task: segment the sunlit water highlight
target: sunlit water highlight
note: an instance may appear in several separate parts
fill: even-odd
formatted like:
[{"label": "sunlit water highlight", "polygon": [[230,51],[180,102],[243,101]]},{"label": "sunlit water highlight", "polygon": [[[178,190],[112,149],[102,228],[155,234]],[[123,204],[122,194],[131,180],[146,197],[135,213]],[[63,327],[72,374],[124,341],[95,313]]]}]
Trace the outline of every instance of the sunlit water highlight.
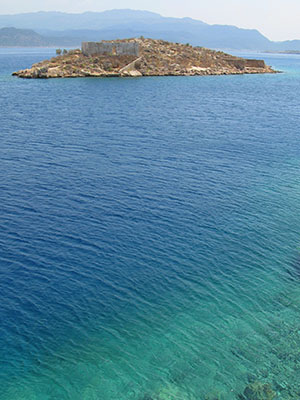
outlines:
[{"label": "sunlit water highlight", "polygon": [[269,383],[279,400],[300,399],[300,285],[300,174],[299,117],[300,56],[268,56],[267,62],[286,73],[278,75],[117,79],[22,80],[11,77],[10,73],[48,56],[54,50],[2,50],[0,54],[1,157],[0,212],[0,360],[0,399],[7,400],[151,400],[237,399],[252,382]]}]

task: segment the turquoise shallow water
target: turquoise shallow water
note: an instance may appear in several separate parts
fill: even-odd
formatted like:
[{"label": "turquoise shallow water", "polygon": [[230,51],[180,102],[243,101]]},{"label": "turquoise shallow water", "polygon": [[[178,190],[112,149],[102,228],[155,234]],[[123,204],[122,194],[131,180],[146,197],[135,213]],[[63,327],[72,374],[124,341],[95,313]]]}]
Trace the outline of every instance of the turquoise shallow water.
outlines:
[{"label": "turquoise shallow water", "polygon": [[51,54],[52,50],[2,50],[0,54],[1,156],[0,205],[0,319],[0,399],[73,400],[193,400],[238,399],[253,382],[269,385],[277,399],[300,399],[300,319],[300,181],[299,112],[300,56],[267,56],[268,62],[285,73],[278,75],[121,79],[20,80],[10,76],[11,71],[25,67]]}]

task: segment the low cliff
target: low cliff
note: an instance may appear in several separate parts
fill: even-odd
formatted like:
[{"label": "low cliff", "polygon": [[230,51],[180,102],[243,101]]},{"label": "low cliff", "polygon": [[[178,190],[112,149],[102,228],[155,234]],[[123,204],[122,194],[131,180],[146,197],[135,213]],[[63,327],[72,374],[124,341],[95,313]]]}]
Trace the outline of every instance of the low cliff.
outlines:
[{"label": "low cliff", "polygon": [[270,67],[265,64],[263,60],[249,60],[232,56],[223,52],[210,50],[202,47],[193,47],[187,44],[186,45],[158,40],[139,38],[140,39],[127,39],[115,41],[108,41],[102,43],[137,43],[139,50],[138,55],[123,54],[117,55],[112,53],[102,54],[94,54],[90,56],[85,55],[79,50],[72,51],[65,55],[52,58],[35,64],[29,69],[21,70],[13,73],[13,75],[25,78],[93,77],[130,76],[134,77],[145,76],[174,76],[207,75],[247,74],[268,73],[276,72]]}]

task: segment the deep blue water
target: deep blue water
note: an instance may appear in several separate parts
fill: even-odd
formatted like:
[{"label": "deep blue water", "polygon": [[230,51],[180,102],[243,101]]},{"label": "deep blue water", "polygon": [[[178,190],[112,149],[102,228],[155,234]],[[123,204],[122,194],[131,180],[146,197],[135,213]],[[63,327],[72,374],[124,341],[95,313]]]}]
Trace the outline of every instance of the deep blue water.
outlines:
[{"label": "deep blue water", "polygon": [[26,67],[53,54],[53,50],[0,49],[0,105],[1,109],[0,188],[0,400],[193,400],[236,400],[250,382],[269,383],[279,400],[300,399],[299,349],[300,345],[300,129],[300,56],[259,55],[284,74],[240,76],[86,79],[22,80],[11,76],[12,71]]}]

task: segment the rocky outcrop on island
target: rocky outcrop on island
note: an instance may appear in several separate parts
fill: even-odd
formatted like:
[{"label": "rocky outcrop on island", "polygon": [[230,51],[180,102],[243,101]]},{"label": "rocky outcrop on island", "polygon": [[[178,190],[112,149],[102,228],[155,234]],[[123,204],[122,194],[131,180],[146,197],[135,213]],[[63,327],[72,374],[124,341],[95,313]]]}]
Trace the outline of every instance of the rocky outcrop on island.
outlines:
[{"label": "rocky outcrop on island", "polygon": [[[93,43],[83,43],[82,50],[73,50],[65,54],[34,64],[31,68],[14,72],[13,75],[24,78],[60,78],[83,77],[129,77],[152,76],[178,76],[211,75],[250,74],[272,73],[276,72],[270,67],[262,60],[245,59],[233,56],[220,51],[215,51],[200,47],[193,47],[188,44],[173,43],[159,40],[140,38],[111,41],[103,41],[97,44]],[[135,52],[122,51],[122,48],[134,48]],[[98,53],[94,48],[100,48]],[[111,49],[106,51],[102,49]]]}]

